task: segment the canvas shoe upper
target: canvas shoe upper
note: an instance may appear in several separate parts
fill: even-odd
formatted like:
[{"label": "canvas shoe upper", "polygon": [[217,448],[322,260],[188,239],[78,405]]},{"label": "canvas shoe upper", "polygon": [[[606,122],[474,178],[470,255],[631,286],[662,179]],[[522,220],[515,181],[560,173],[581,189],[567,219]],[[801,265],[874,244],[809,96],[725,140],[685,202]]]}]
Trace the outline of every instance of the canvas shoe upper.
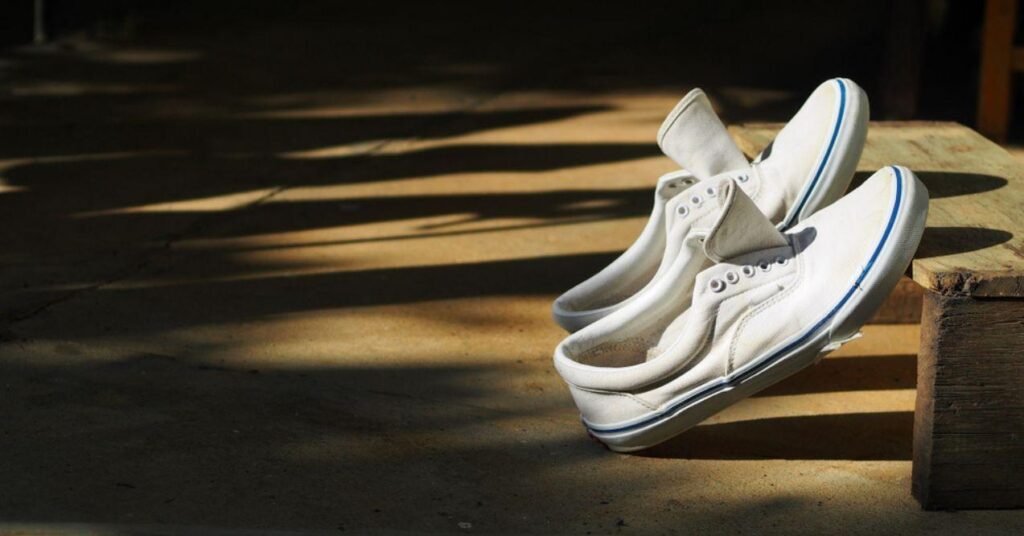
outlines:
[{"label": "canvas shoe upper", "polygon": [[629,248],[604,269],[566,293],[555,302],[555,317],[566,329],[575,330],[606,314],[650,283],[658,269],[664,254],[667,230],[671,225],[673,209],[666,211],[668,203],[691,186],[729,169],[739,169],[750,165],[728,133],[704,92],[698,88],[691,91],[681,100],[669,115],[659,131],[658,142],[664,153],[685,168],[660,176],[654,191],[654,202],[650,216],[641,234]]},{"label": "canvas shoe upper", "polygon": [[766,219],[742,190],[724,182],[716,203],[719,210],[711,226],[696,227],[686,236],[687,247],[698,248],[715,264],[692,277],[685,268],[676,265],[658,282],[660,297],[652,293],[566,338],[555,351],[555,366],[567,383],[590,433],[614,449],[625,451],[648,447],[681,432],[736,401],[770,385],[814,362],[820,354],[850,339],[878,308],[909,264],[922,234],[928,205],[927,192],[910,170],[896,166],[882,169],[841,200],[811,216],[783,234]]},{"label": "canvas shoe upper", "polygon": [[696,88],[681,100],[659,129],[658,142],[663,151],[686,170],[667,174],[658,180],[652,214],[639,238],[619,257],[603,270],[560,296],[553,305],[553,317],[566,331],[575,331],[625,306],[659,278],[675,258],[674,242],[667,239],[680,211],[705,199],[710,188],[698,182],[716,176],[733,178],[764,214],[780,229],[785,229],[841,196],[851,180],[864,145],[868,116],[868,102],[865,93],[851,80],[834,78],[820,85],[773,141],[752,163],[748,162],[733,142],[702,91]]}]

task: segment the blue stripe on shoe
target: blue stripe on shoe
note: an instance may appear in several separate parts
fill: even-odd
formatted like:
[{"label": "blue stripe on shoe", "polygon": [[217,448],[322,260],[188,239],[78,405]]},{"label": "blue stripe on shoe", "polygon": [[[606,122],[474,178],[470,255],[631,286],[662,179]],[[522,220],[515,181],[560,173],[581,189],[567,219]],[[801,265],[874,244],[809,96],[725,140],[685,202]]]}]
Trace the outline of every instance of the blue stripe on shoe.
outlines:
[{"label": "blue stripe on shoe", "polygon": [[820,180],[826,165],[832,156],[841,126],[845,116],[846,108],[846,97],[847,91],[845,82],[841,79],[835,79],[840,89],[840,107],[830,140],[825,153],[820,161],[809,186],[806,190],[793,211],[791,211],[789,217],[780,226],[781,229],[785,229],[792,225],[794,221],[799,215],[814,192]]},{"label": "blue stripe on shoe", "polygon": [[667,409],[643,421],[622,427],[607,429],[585,425],[590,431],[604,434],[626,432],[650,425],[690,403],[725,387],[737,385],[776,362],[779,358],[808,341],[846,304],[861,285],[876,262],[884,246],[891,236],[898,214],[903,195],[902,174],[898,167],[890,166],[896,176],[896,192],[894,205],[882,236],[871,256],[854,283],[836,305],[821,319],[796,340],[730,380],[724,380],[708,386],[700,391],[678,402]]}]

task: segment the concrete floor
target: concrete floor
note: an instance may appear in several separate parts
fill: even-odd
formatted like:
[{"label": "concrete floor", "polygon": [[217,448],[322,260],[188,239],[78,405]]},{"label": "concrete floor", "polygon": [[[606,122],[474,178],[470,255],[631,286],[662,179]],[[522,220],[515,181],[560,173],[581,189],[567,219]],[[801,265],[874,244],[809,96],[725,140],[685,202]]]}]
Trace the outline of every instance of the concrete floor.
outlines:
[{"label": "concrete floor", "polygon": [[[821,364],[731,409],[655,451],[630,456],[613,454],[587,438],[549,356],[563,334],[548,318],[551,299],[613,258],[642,228],[656,176],[673,168],[652,143],[658,124],[687,86],[604,84],[601,79],[567,78],[543,39],[492,62],[455,56],[440,27],[415,52],[391,45],[370,22],[346,29],[282,20],[209,31],[154,31],[145,39],[77,40],[0,54],[0,249],[3,314],[0,335],[0,530],[11,533],[126,534],[313,532],[614,533],[924,532],[998,533],[1024,530],[1022,512],[921,512],[909,493],[917,327],[869,325],[865,336]],[[806,90],[752,87],[741,82],[716,86],[717,103],[733,120],[791,113]],[[586,74],[599,62],[582,49],[565,61]],[[543,75],[524,79],[524,67]]]}]

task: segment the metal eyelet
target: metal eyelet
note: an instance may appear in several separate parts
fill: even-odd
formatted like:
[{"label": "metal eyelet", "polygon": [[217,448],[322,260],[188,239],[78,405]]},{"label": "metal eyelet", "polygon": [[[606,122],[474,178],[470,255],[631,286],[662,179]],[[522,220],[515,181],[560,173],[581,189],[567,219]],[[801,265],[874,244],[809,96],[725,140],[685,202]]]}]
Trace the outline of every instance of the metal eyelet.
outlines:
[{"label": "metal eyelet", "polygon": [[709,187],[705,190],[705,194],[710,198],[715,198],[717,194],[717,190],[713,187]]},{"label": "metal eyelet", "polygon": [[754,277],[755,274],[756,276],[756,271],[754,267],[749,265],[746,265],[741,268],[741,272],[747,277]]},{"label": "metal eyelet", "polygon": [[684,217],[688,215],[689,211],[688,207],[684,205],[680,205],[677,209],[677,213],[680,217]]},{"label": "metal eyelet", "polygon": [[740,276],[735,271],[729,270],[731,271],[726,272],[724,277],[727,283],[731,284],[735,284],[739,282]]},{"label": "metal eyelet", "polygon": [[697,206],[701,205],[703,201],[703,198],[699,195],[693,195],[690,199],[691,203]]},{"label": "metal eyelet", "polygon": [[749,175],[740,175],[736,178],[739,182],[743,183],[746,183],[749,179]]},{"label": "metal eyelet", "polygon": [[709,287],[711,291],[716,293],[721,292],[725,289],[726,285],[722,280],[716,278],[709,281]]},{"label": "metal eyelet", "polygon": [[787,265],[789,263],[789,259],[782,256],[779,256],[775,258],[775,262],[780,265],[783,266]]},{"label": "metal eyelet", "polygon": [[758,262],[758,268],[763,272],[769,272],[772,267],[772,262],[769,260],[762,260]]}]

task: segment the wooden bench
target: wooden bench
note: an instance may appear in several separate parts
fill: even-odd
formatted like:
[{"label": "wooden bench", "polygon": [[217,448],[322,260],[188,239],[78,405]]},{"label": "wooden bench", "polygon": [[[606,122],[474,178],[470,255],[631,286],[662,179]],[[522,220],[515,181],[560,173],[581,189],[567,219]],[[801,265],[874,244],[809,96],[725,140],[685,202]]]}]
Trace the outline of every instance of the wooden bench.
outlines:
[{"label": "wooden bench", "polygon": [[[1024,166],[999,146],[960,124],[938,122],[880,122],[871,124],[855,185],[885,164],[898,163],[913,169],[929,189],[930,207],[925,234],[911,267],[911,278],[901,284],[878,317],[885,321],[921,320],[913,449],[912,492],[925,509],[1024,508]],[[733,135],[749,157],[757,154],[774,136],[781,124],[750,124],[732,128]],[[921,314],[913,309],[920,296]]]}]

